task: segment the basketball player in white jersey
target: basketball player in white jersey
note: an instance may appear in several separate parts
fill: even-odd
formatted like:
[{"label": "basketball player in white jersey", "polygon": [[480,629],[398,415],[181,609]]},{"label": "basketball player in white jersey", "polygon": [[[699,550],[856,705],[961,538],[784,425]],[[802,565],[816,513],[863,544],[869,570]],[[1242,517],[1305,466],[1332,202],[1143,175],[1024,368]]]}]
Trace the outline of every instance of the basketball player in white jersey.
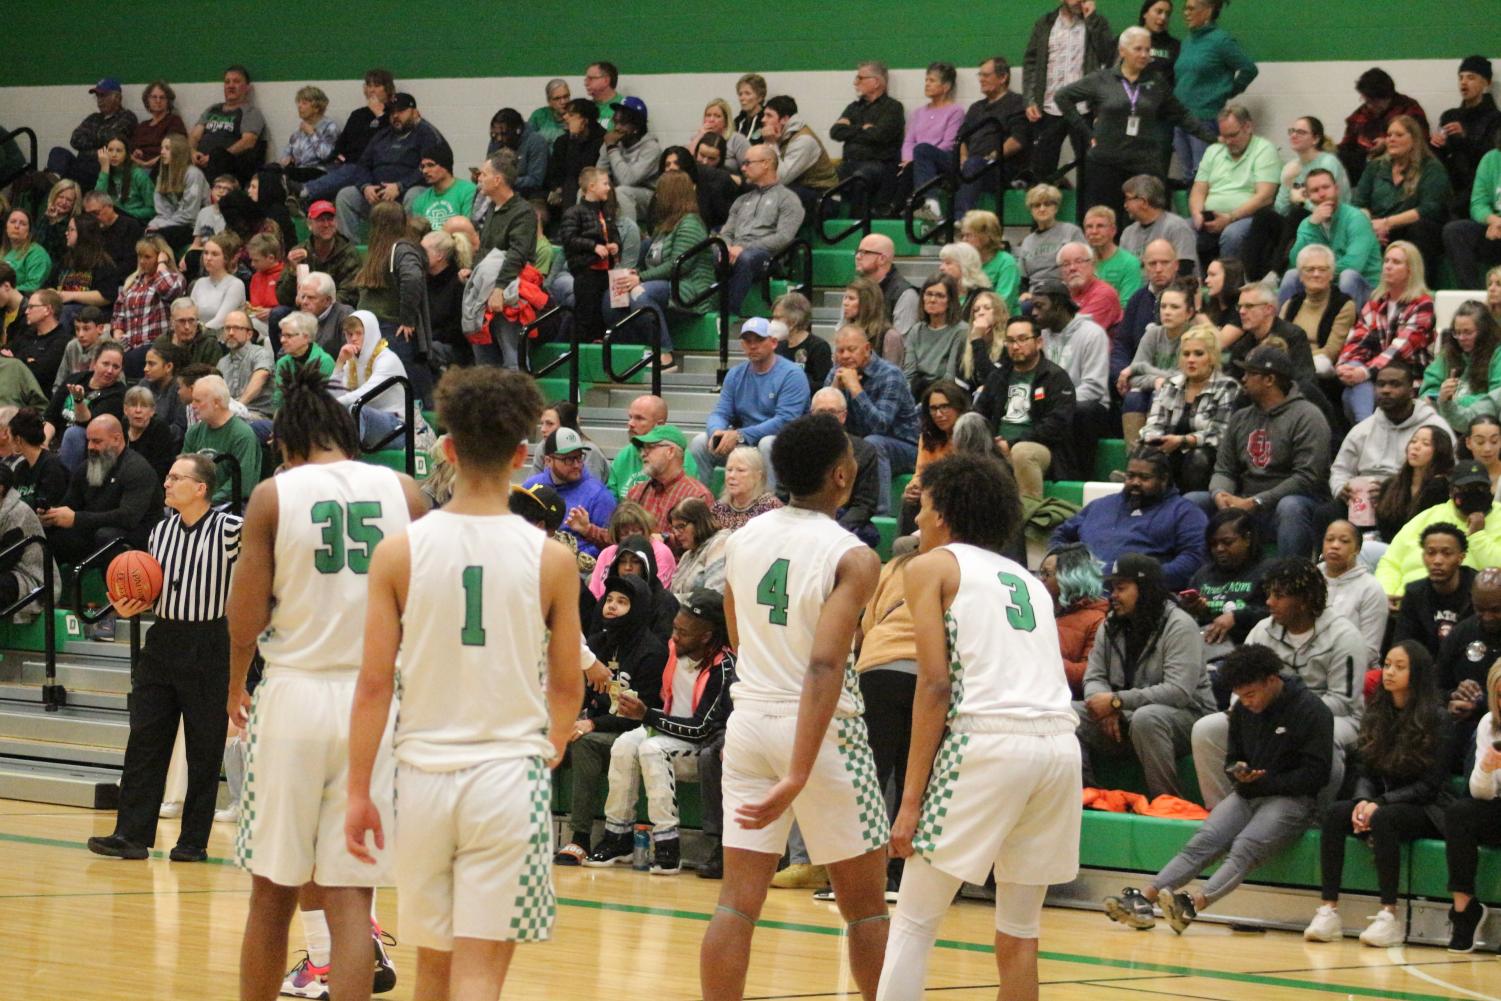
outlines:
[{"label": "basketball player in white jersey", "polygon": [[[315,878],[321,892],[332,944],[328,990],[341,1001],[369,999],[372,987],[371,903],[373,887],[390,882],[384,865],[366,866],[349,857],[342,838],[347,780],[349,713],[362,656],[367,571],[378,543],[426,511],[426,502],[412,479],[383,467],[357,462],[358,434],[350,414],[329,393],[315,366],[293,368],[283,380],[284,403],[272,423],[285,468],[254,489],[245,513],[241,560],[230,593],[231,678],[228,708],[232,725],[247,728],[248,752],[235,852],[253,880],[240,966],[240,1001],[270,1001],[278,995],[286,968],[288,925],[302,885]],[[251,705],[244,684],[257,644],[265,660],[264,676]],[[394,775],[387,737],[376,794],[389,805]]]},{"label": "basketball player in white jersey", "polygon": [[1081,816],[1081,761],[1050,595],[1025,568],[1000,554],[1023,523],[1016,484],[999,462],[985,457],[955,456],[924,468],[918,526],[922,552],[903,569],[906,595],[914,622],[918,671],[910,749],[901,806],[892,831],[892,848],[906,862],[880,981],[879,1001],[914,1001],[922,997],[927,960],[940,923],[962,882],[983,883],[992,870],[995,877],[996,956],[1002,1001],[1035,1001],[1038,995],[1037,955],[1040,917],[1047,885],[1069,881],[1077,874]]},{"label": "basketball player in white jersey", "polygon": [[[372,867],[394,819],[401,935],[419,949],[414,997],[431,1001],[494,1001],[500,994],[516,943],[550,938],[555,906],[551,877],[551,766],[562,760],[583,695],[576,561],[568,549],[509,511],[510,476],[527,461],[527,437],[542,413],[543,401],[531,377],[492,366],[448,370],[436,390],[439,419],[448,430],[442,446],[457,475],[452,498],[444,508],[381,543],[371,567],[364,654],[350,725],[350,765],[346,836],[349,853]],[[401,705],[394,745],[398,771],[395,814],[371,792],[398,676]]]},{"label": "basketball player in white jersey", "polygon": [[777,481],[791,493],[791,505],[756,517],[731,537],[726,554],[725,610],[732,646],[738,650],[738,676],[723,756],[724,880],[717,908],[701,946],[701,980],[705,1001],[737,1001],[743,996],[753,930],[795,817],[814,863],[826,865],[848,933],[851,970],[864,999],[873,999],[888,928],[884,895],[888,822],[863,719],[863,708],[850,654],[854,629],[879,579],[877,554],[836,523],[833,515],[850,497],[857,469],[850,442],[838,420],[819,413],[794,420],[779,433],[771,454]]}]

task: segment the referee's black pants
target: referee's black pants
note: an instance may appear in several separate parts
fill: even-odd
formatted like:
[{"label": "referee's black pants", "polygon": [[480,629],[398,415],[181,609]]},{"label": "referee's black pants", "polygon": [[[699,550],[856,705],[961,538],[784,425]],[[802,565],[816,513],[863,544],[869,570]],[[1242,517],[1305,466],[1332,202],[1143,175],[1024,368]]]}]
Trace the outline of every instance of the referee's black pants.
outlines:
[{"label": "referee's black pants", "polygon": [[211,829],[228,722],[226,711],[229,675],[229,641],[226,618],[203,622],[157,621],[147,633],[135,674],[130,703],[130,728],[122,776],[116,836],[149,847],[155,844],[157,822],[179,719],[184,727],[188,783],[181,823],[180,847],[206,848]]}]

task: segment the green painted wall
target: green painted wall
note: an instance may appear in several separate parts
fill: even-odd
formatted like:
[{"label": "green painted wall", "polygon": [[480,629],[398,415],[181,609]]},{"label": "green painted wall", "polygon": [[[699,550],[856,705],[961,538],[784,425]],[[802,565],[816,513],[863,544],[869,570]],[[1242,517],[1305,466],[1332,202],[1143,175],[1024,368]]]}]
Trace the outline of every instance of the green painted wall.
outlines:
[{"label": "green painted wall", "polygon": [[[598,2],[433,0],[427,2],[285,3],[245,0],[187,0],[165,5],[76,0],[68,5],[69,22],[89,30],[58,35],[58,12],[50,0],[12,0],[5,15],[6,57],[0,64],[0,86],[79,84],[106,74],[137,82],[160,76],[179,82],[216,80],[226,62],[244,62],[260,80],[356,78],[370,65],[387,65],[401,78],[580,74],[589,60],[611,57],[625,74],[838,69],[871,55],[898,67],[919,67],[938,57],[970,65],[996,50],[1019,62],[1030,26],[1049,0],[671,0]],[[1477,49],[1501,57],[1501,4],[1494,0],[1236,0],[1221,19],[1258,61],[1380,60],[1461,57]],[[1139,0],[1099,0],[1116,31],[1135,21]],[[1173,33],[1183,35],[1179,14]]]}]

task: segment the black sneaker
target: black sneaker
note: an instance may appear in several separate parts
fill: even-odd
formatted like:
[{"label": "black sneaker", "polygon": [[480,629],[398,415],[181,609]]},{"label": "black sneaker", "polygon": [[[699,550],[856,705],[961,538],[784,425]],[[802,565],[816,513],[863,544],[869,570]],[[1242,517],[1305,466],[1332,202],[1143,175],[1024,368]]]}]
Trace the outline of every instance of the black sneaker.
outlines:
[{"label": "black sneaker", "polygon": [[1197,916],[1197,912],[1190,896],[1185,892],[1170,892],[1159,897],[1159,903],[1164,916],[1175,933],[1181,935]]},{"label": "black sneaker", "polygon": [[650,873],[658,875],[675,875],[681,871],[680,847],[680,840],[676,836],[656,841],[654,847],[654,856],[650,869]]},{"label": "black sneaker", "polygon": [[1111,920],[1138,930],[1149,930],[1155,926],[1155,919],[1152,904],[1135,888],[1125,888],[1119,897],[1112,896],[1104,899],[1105,912]]},{"label": "black sneaker", "polygon": [[585,867],[605,867],[616,864],[630,865],[633,857],[633,837],[630,832],[620,833],[607,832],[598,846],[582,863]]},{"label": "black sneaker", "polygon": [[721,845],[716,843],[707,859],[698,870],[698,877],[703,879],[716,880],[723,879],[724,875],[723,860],[723,849]]},{"label": "black sneaker", "polygon": [[814,891],[812,899],[822,902],[836,902],[835,893],[831,886]]},{"label": "black sneaker", "polygon": [[207,853],[204,848],[184,845],[177,845],[172,848],[169,854],[170,862],[203,862],[207,860]]},{"label": "black sneaker", "polygon": [[394,937],[379,926],[372,917],[371,928],[374,956],[372,994],[381,994],[390,992],[397,985],[397,974],[386,947],[394,947],[397,943]]},{"label": "black sneaker", "polygon": [[87,842],[88,849],[95,854],[108,857],[132,860],[143,860],[148,858],[149,852],[146,847],[113,835],[108,837],[90,837]]},{"label": "black sneaker", "polygon": [[1447,950],[1452,953],[1471,953],[1478,945],[1475,939],[1476,932],[1484,921],[1488,910],[1478,899],[1472,898],[1470,904],[1462,911],[1457,911],[1451,906],[1449,913],[1451,928],[1451,936]]}]

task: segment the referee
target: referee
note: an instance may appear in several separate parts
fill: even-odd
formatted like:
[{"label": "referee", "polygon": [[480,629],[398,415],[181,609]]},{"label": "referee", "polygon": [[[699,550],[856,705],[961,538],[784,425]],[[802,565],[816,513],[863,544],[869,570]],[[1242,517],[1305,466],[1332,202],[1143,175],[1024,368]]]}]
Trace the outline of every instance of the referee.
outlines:
[{"label": "referee", "polygon": [[205,861],[228,722],[224,707],[228,698],[229,646],[225,609],[232,569],[240,550],[241,518],[211,509],[217,470],[205,455],[190,453],[177,457],[165,480],[166,505],[174,512],[152,530],[147,547],[163,569],[163,590],[154,604],[132,599],[113,602],[118,615],[128,618],[152,608],[156,618],[146,637],[132,688],[130,729],[123,768],[117,824],[113,836],[89,838],[87,847],[96,854],[127,859],[146,859],[155,840],[158,815],[179,719],[183,722],[188,770],[188,786],[179,839],[169,856],[172,861]]}]

